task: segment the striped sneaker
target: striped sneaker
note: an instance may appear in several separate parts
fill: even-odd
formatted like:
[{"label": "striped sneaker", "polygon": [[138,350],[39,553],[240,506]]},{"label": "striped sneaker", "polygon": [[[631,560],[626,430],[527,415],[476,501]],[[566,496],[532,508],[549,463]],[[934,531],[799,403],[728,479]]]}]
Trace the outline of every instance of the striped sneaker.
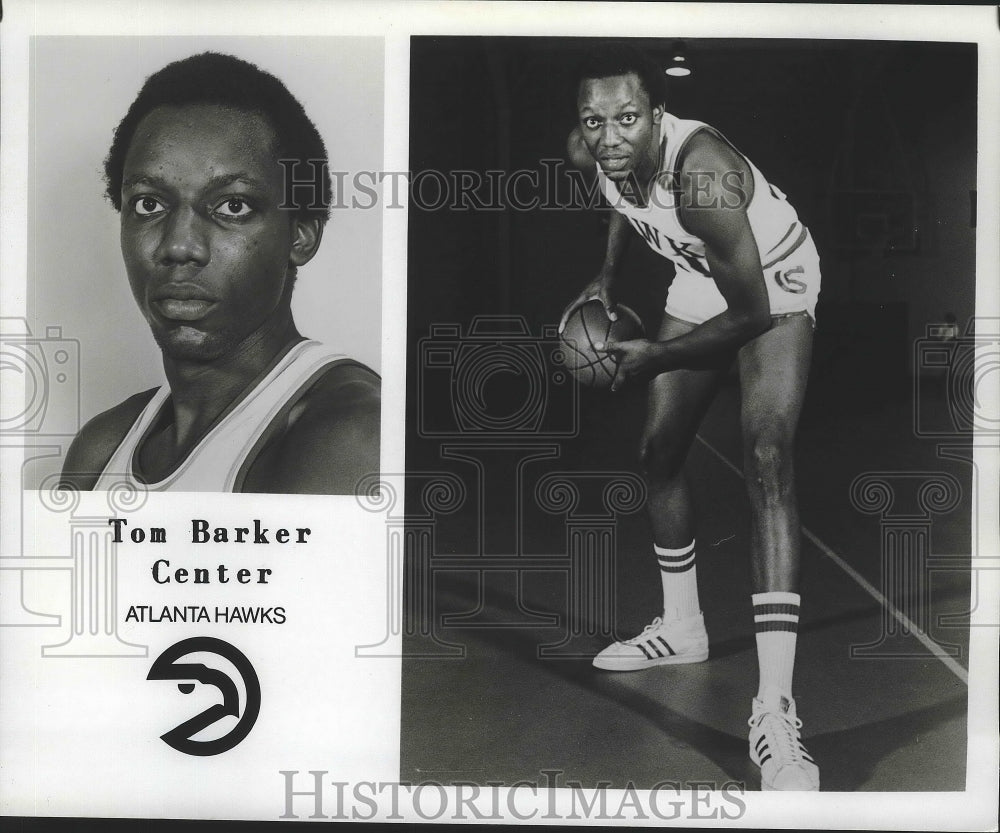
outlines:
[{"label": "striped sneaker", "polygon": [[794,700],[784,696],[769,697],[766,703],[754,697],[749,727],[750,759],[761,768],[762,790],[803,791],[819,791],[819,769],[800,740],[801,719],[797,719]]},{"label": "striped sneaker", "polygon": [[662,665],[704,662],[708,657],[708,639],[704,624],[703,617],[701,613],[686,618],[665,622],[658,616],[637,637],[610,645],[598,654],[593,661],[594,667],[614,671],[632,671]]}]

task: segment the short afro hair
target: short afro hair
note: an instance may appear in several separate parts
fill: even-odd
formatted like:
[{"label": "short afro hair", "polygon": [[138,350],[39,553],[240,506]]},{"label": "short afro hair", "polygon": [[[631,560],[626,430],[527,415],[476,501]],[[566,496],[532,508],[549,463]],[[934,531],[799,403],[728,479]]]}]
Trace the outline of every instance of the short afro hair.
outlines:
[{"label": "short afro hair", "polygon": [[576,85],[575,94],[579,93],[580,84],[585,80],[604,78],[635,73],[648,96],[651,107],[664,106],[666,99],[666,85],[664,71],[648,55],[636,47],[626,42],[606,42],[588,51],[579,62],[576,74]]},{"label": "short afro hair", "polygon": [[[276,77],[252,64],[230,55],[206,52],[168,64],[147,79],[115,131],[111,146],[104,163],[106,194],[117,212],[121,210],[121,194],[124,164],[129,147],[140,122],[157,107],[196,104],[219,105],[258,115],[265,119],[275,133],[278,157],[304,163],[310,160],[328,160],[323,139],[300,103]],[[293,216],[298,219],[318,219],[324,224],[328,218],[331,187],[328,165],[323,165],[323,192],[318,200],[296,207]]]}]

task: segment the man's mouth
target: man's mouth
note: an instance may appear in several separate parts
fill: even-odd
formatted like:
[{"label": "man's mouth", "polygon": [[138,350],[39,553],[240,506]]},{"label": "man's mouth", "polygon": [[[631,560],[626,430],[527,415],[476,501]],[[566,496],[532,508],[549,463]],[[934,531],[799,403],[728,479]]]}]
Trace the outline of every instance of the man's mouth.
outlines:
[{"label": "man's mouth", "polygon": [[626,168],[629,162],[629,157],[625,156],[602,156],[600,162],[602,169],[606,171],[620,171]]},{"label": "man's mouth", "polygon": [[194,321],[205,317],[215,305],[214,301],[191,299],[165,298],[152,302],[163,317],[169,320],[182,321]]},{"label": "man's mouth", "polygon": [[203,318],[216,305],[216,300],[204,290],[195,285],[186,283],[178,283],[165,285],[154,292],[152,299],[152,304],[165,319],[180,321],[194,321]]}]

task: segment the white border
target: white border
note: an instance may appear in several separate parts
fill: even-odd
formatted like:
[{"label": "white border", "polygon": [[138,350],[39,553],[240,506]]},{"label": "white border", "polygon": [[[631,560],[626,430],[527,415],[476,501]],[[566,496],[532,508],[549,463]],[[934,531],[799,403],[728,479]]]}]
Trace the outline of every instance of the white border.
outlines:
[{"label": "white border", "polygon": [[[180,34],[377,35],[386,36],[386,163],[389,170],[402,170],[406,159],[408,36],[416,34],[715,37],[735,37],[971,41],[979,43],[979,137],[977,268],[977,312],[994,316],[1000,307],[998,241],[1000,178],[996,138],[1000,133],[1000,47],[996,7],[919,6],[644,4],[360,2],[213,2],[40,2],[36,5],[7,1],[0,27],[2,95],[2,234],[0,308],[6,316],[24,315],[26,258],[27,104],[25,93],[29,35],[36,34]],[[973,615],[969,704],[968,790],[964,793],[821,794],[807,796],[746,793],[747,814],[735,824],[745,826],[935,829],[996,829],[998,750],[997,628],[1000,574],[993,570],[980,573],[981,603]],[[383,462],[402,462],[405,311],[405,211],[387,211],[385,216],[384,283],[383,321],[385,386],[401,396],[384,404]],[[976,456],[979,479],[975,515],[978,557],[995,557],[998,551],[997,449],[980,447]],[[991,388],[978,392],[992,403],[998,400],[994,374]],[[681,822],[696,827],[700,822],[684,818]]]}]

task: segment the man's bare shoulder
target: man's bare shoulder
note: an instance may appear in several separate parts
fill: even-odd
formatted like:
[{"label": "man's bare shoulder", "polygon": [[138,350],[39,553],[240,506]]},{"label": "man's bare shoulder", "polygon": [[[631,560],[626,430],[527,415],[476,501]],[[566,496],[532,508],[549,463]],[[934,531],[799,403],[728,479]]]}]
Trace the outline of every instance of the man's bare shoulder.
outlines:
[{"label": "man's bare shoulder", "polygon": [[302,411],[289,429],[288,436],[297,442],[327,446],[333,442],[374,441],[377,447],[381,413],[381,379],[371,369],[359,364],[352,363],[332,367],[316,382],[301,401]]},{"label": "man's bare shoulder", "polygon": [[378,472],[379,465],[381,409],[381,379],[371,369],[355,363],[345,363],[333,366],[316,381],[289,414],[288,423],[280,436],[262,455],[251,471],[247,483],[248,489],[277,492],[328,494],[349,494],[354,492],[358,481],[366,475]]},{"label": "man's bare shoulder", "polygon": [[86,490],[92,489],[112,456],[134,423],[156,392],[157,387],[134,395],[115,406],[99,414],[86,423],[74,439],[67,453],[61,479],[62,486]]},{"label": "man's bare shoulder", "polygon": [[721,233],[725,235],[738,229],[741,234],[750,230],[745,218],[754,194],[753,176],[745,158],[713,129],[700,129],[691,136],[685,145],[678,163],[680,193],[680,221],[688,232],[708,242]]},{"label": "man's bare shoulder", "polygon": [[567,140],[567,156],[571,164],[577,169],[589,173],[594,173],[596,162],[586,145],[579,124],[572,129]]},{"label": "man's bare shoulder", "polygon": [[696,191],[716,197],[724,197],[723,206],[729,208],[747,206],[753,195],[753,178],[746,159],[713,128],[697,130],[686,142],[677,163],[681,186],[691,200],[687,205],[701,205],[706,199],[695,200]]},{"label": "man's bare shoulder", "polygon": [[746,166],[739,153],[713,128],[705,126],[693,133],[684,144],[682,154],[678,161],[680,170],[684,172],[707,170],[741,168]]}]

